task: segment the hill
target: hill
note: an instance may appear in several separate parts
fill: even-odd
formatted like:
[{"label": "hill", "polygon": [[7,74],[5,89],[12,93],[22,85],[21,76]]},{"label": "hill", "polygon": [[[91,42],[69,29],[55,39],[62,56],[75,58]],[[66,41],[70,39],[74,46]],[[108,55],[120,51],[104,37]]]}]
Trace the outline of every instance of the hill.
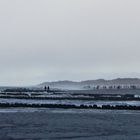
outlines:
[{"label": "hill", "polygon": [[48,82],[44,82],[36,86],[40,87],[49,86],[53,88],[66,89],[83,89],[92,88],[98,86],[108,86],[106,87],[113,86],[119,86],[117,85],[125,86],[129,86],[134,85],[139,86],[140,84],[140,79],[136,78],[116,78],[118,79],[108,80],[103,79],[93,80],[79,81],[79,82],[64,80],[66,81],[60,81]]}]

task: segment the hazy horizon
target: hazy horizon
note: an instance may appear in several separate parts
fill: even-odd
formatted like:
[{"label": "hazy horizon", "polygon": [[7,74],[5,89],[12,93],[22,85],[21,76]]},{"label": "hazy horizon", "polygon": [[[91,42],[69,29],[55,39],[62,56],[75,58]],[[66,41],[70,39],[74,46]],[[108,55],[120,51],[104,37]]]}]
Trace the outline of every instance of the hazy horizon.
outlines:
[{"label": "hazy horizon", "polygon": [[0,72],[0,86],[24,86],[33,85],[48,81],[67,80],[77,81],[84,80],[104,79],[127,78],[140,78],[140,68],[139,63],[140,57],[139,53],[140,49],[140,38],[139,40],[140,32],[140,0],[120,0],[116,1],[108,0],[104,1],[94,0],[39,0],[5,0],[0,2],[0,65],[1,63]]}]

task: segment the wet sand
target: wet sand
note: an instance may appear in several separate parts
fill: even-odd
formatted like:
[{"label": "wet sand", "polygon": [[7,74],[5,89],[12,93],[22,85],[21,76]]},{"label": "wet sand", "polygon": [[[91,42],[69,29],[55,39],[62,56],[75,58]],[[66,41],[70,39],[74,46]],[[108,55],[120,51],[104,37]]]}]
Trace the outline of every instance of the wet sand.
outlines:
[{"label": "wet sand", "polygon": [[0,109],[0,140],[20,140],[18,139],[25,140],[71,140],[69,139],[76,140],[119,140],[140,140],[140,111],[128,111],[122,110],[124,111],[112,110],[76,110],[54,109],[24,109],[18,108],[20,109]]}]

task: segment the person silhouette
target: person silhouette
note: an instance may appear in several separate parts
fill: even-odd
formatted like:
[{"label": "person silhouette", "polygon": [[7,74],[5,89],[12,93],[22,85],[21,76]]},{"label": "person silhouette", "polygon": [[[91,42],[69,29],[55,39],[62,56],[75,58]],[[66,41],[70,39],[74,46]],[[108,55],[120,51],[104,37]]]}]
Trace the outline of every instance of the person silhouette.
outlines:
[{"label": "person silhouette", "polygon": [[47,87],[45,85],[44,90],[47,91]]},{"label": "person silhouette", "polygon": [[48,93],[50,91],[50,87],[48,85],[47,90]]}]

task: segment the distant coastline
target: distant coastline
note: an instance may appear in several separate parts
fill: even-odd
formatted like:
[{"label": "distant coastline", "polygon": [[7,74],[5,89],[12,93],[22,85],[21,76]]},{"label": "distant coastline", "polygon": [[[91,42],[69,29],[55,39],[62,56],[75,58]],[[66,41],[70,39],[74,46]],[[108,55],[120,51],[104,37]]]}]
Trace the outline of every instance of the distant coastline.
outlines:
[{"label": "distant coastline", "polygon": [[47,85],[53,88],[64,89],[90,89],[101,88],[99,89],[108,88],[140,88],[140,79],[138,78],[118,78],[116,79],[108,80],[102,79],[92,80],[78,81],[80,82],[66,80],[62,81],[56,81],[48,82],[44,82],[40,84],[37,85],[37,87],[42,87]]}]

